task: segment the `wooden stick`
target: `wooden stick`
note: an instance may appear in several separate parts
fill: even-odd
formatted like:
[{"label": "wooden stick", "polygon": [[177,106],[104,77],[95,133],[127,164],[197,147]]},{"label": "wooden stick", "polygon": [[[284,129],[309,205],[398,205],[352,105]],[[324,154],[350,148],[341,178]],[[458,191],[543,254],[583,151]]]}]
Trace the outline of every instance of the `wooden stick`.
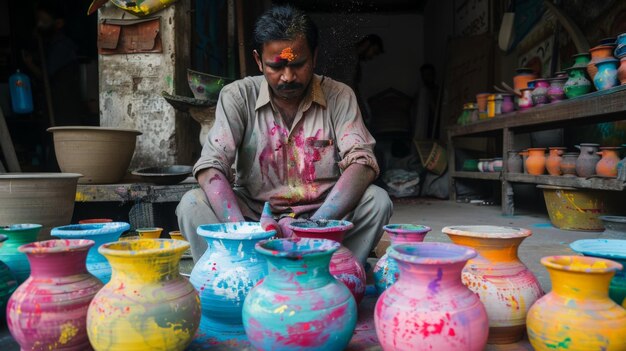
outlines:
[{"label": "wooden stick", "polygon": [[246,77],[247,73],[246,64],[245,49],[244,26],[243,0],[236,0],[236,15],[238,43],[239,68],[240,72],[240,78]]},{"label": "wooden stick", "polygon": [[[0,107],[0,150],[1,148],[6,162],[7,163],[7,167],[10,172],[19,172],[21,171],[20,167],[15,151],[8,128],[6,124],[5,118],[2,110]],[[2,167],[1,171],[6,172],[3,167]],[[2,166],[1,162],[0,166]]]}]

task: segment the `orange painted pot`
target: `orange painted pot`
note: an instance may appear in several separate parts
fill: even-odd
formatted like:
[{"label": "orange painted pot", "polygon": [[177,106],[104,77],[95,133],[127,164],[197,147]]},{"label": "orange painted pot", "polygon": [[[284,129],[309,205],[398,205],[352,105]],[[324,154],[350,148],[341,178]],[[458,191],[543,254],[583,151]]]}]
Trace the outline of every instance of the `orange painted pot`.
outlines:
[{"label": "orange painted pot", "polygon": [[618,171],[617,166],[620,161],[619,154],[621,147],[601,147],[599,152],[596,154],[603,156],[600,160],[596,165],[596,174],[601,176],[608,177],[617,177]]},{"label": "orange painted pot", "polygon": [[545,173],[546,159],[545,152],[545,148],[528,148],[529,155],[526,161],[526,168],[528,173],[532,175],[541,175]]},{"label": "orange painted pot", "polygon": [[486,308],[489,321],[489,333],[488,344],[509,344],[520,340],[523,336],[526,326],[526,317],[528,309],[543,295],[543,291],[537,279],[529,269],[520,260],[517,254],[519,246],[523,240],[532,234],[530,230],[521,228],[492,226],[456,226],[445,227],[442,231],[449,236],[453,243],[474,249],[479,254],[474,258],[469,260],[463,271],[462,278],[465,285],[479,296]]},{"label": "orange painted pot", "polygon": [[476,95],[476,100],[479,112],[487,112],[487,102],[489,95],[492,95],[489,93],[481,93]]},{"label": "orange painted pot", "polygon": [[561,168],[562,156],[567,148],[565,147],[549,147],[549,155],[546,161],[546,168],[549,174],[555,176],[560,176],[562,173]]},{"label": "orange painted pot", "polygon": [[537,79],[538,76],[534,73],[532,69],[528,68],[517,68],[516,71],[516,75],[513,77],[514,89],[520,90],[528,88],[528,82]]},{"label": "orange painted pot", "polygon": [[591,55],[591,59],[587,66],[587,71],[592,82],[598,70],[595,64],[600,60],[608,58],[613,58],[613,54],[614,46],[604,45],[599,45],[589,50]]},{"label": "orange painted pot", "polygon": [[623,265],[613,261],[598,258],[578,256],[552,256],[543,258],[541,262],[548,270],[552,284],[552,291],[537,301],[528,311],[527,330],[530,343],[536,351],[560,350],[577,351],[602,350],[626,350],[626,311],[609,298],[609,284],[616,271],[621,270]]}]

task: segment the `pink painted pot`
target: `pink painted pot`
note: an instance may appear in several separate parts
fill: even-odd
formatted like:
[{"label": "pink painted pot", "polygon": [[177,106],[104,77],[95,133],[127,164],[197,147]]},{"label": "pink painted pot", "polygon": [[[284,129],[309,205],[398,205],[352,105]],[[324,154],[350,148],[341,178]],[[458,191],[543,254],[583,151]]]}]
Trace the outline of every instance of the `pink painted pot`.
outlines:
[{"label": "pink painted pot", "polygon": [[94,246],[94,240],[52,240],[32,243],[20,246],[19,251],[27,255],[31,268],[30,276],[14,293],[9,300],[7,308],[7,322],[9,330],[16,341],[20,344],[21,350],[74,350],[79,351],[92,350],[86,331],[86,320],[89,304],[97,292],[103,285],[100,280],[88,273],[86,266],[86,258],[90,247]]},{"label": "pink painted pot", "polygon": [[[342,245],[333,255],[330,264],[330,273],[338,280],[346,285],[353,295],[358,306],[364,296],[366,287],[366,276],[364,267],[356,258],[349,249]],[[335,220],[313,221],[295,221],[290,224],[290,228],[297,237],[307,238],[328,239],[341,243],[346,232],[353,227],[353,223],[342,220]]]},{"label": "pink painted pot", "polygon": [[486,308],[489,319],[489,335],[488,344],[509,344],[520,340],[523,336],[526,326],[526,316],[531,305],[543,295],[543,291],[538,281],[531,271],[519,259],[517,253],[519,246],[524,239],[532,234],[530,230],[521,228],[492,226],[456,226],[443,228],[443,233],[447,234],[454,243],[474,249],[479,254],[474,258],[470,259],[463,270],[463,283],[478,295]]},{"label": "pink painted pot", "polygon": [[451,350],[478,351],[485,349],[488,333],[488,321],[486,311],[478,296],[464,286],[461,280],[461,272],[467,261],[476,255],[475,250],[451,244],[430,242],[393,245],[388,255],[398,262],[400,270],[399,280],[382,293],[376,304],[374,317],[377,335],[383,350]]}]

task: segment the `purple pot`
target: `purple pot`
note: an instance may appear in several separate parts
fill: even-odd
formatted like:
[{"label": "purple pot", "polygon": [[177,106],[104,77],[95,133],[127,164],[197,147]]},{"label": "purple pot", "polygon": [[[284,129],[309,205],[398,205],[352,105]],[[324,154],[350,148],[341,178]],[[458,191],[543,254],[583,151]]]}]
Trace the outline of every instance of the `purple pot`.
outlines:
[{"label": "purple pot", "polygon": [[564,91],[564,85],[568,78],[567,75],[566,77],[554,78],[549,80],[550,85],[547,91],[547,94],[549,98],[550,102],[555,102],[563,100],[566,98]]},{"label": "purple pot", "polygon": [[513,112],[515,109],[514,101],[513,96],[512,94],[502,94],[502,98],[503,98],[501,107],[501,111],[503,114],[506,113]]},{"label": "purple pot", "polygon": [[536,79],[535,82],[535,87],[532,92],[532,98],[534,106],[539,105],[546,104],[550,102],[548,95],[548,90],[550,85],[547,79]]}]

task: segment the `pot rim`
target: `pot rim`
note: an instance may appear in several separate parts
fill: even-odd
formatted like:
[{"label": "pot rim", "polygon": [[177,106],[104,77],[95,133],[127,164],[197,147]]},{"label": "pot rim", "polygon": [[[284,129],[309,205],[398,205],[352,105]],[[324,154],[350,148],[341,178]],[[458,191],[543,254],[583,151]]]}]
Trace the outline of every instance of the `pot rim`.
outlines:
[{"label": "pot rim", "polygon": [[57,173],[51,172],[36,172],[30,173],[24,172],[22,173],[12,173],[0,174],[0,179],[69,179],[74,178],[78,179],[84,175],[77,173],[69,173],[61,172]]},{"label": "pot rim", "polygon": [[76,224],[67,225],[53,228],[51,231],[51,236],[62,236],[66,238],[74,236],[94,235],[103,234],[107,234],[126,231],[130,229],[130,224],[125,222],[108,222],[106,223],[98,223]]},{"label": "pot rim", "polygon": [[[564,255],[555,255],[553,256],[546,256],[541,259],[541,264],[548,268],[550,268],[562,271],[586,273],[605,273],[618,271],[624,268],[620,263],[605,259],[586,256]],[[604,263],[604,267],[592,267],[596,263]],[[579,263],[579,265],[573,266],[574,263]],[[570,261],[561,263],[558,261]]]},{"label": "pot rim", "polygon": [[189,75],[191,74],[196,75],[202,77],[209,77],[213,79],[221,79],[230,82],[234,82],[236,79],[231,78],[222,76],[218,76],[203,72],[187,68],[187,74]]},{"label": "pot rim", "polygon": [[85,239],[51,239],[53,240],[38,241],[22,245],[17,248],[19,252],[27,254],[38,254],[57,253],[68,252],[85,251],[96,244],[93,240]]},{"label": "pot rim", "polygon": [[144,134],[138,130],[121,128],[107,127],[100,127],[78,126],[64,126],[62,127],[51,127],[46,130],[51,133],[61,131],[84,131],[95,132],[99,131],[110,132],[119,132],[132,133],[138,136]]},{"label": "pot rim", "polygon": [[532,231],[529,229],[518,227],[483,225],[461,225],[459,226],[447,226],[442,229],[442,232],[448,235],[454,235],[459,236],[480,238],[497,239],[525,238],[532,235]]},{"label": "pot rim", "polygon": [[536,148],[529,148],[526,150],[531,151],[545,151],[548,149],[544,148],[538,147]]},{"label": "pot rim", "polygon": [[324,233],[341,231],[344,232],[349,230],[354,227],[354,223],[344,220],[327,220],[328,224],[324,227],[320,227],[306,226],[307,225],[311,225],[313,222],[309,220],[297,220],[292,222],[288,225],[291,230],[296,231],[304,231],[310,233]]},{"label": "pot rim", "polygon": [[418,243],[409,243],[392,245],[389,250],[389,257],[404,262],[419,264],[430,265],[452,264],[467,261],[477,256],[477,252],[471,248],[455,244],[435,242],[420,242]]},{"label": "pot rim", "polygon": [[617,45],[610,45],[604,44],[602,45],[598,45],[590,49],[589,50],[590,54],[593,51],[597,51],[602,49],[606,49],[608,48],[612,49]]},{"label": "pot rim", "polygon": [[28,223],[24,224],[10,224],[5,226],[1,225],[0,224],[0,228],[4,231],[10,231],[11,233],[15,232],[28,231],[35,229],[40,229],[44,226],[40,224],[35,224]]},{"label": "pot rim", "polygon": [[[187,250],[191,245],[186,241],[171,239],[140,239],[120,241],[102,244],[98,249],[99,253],[106,256],[117,257],[143,257],[157,255],[161,255],[177,253],[181,253]],[[155,246],[143,249],[145,248],[139,247],[132,250],[133,246],[137,246],[139,244],[145,244],[145,246]],[[164,247],[166,243],[170,243],[170,247]]]},{"label": "pot rim", "polygon": [[[329,255],[337,251],[340,247],[340,243],[336,241],[327,239],[292,237],[293,238],[273,239],[275,240],[269,239],[263,240],[255,244],[255,250],[261,254],[270,257],[275,257],[297,259],[302,259],[304,256],[309,257],[315,257]],[[320,242],[321,248],[298,250],[289,250],[285,249],[281,250],[278,248],[272,246],[285,242],[291,242],[295,244],[299,243],[301,241],[311,241]]]},{"label": "pot rim", "polygon": [[590,57],[592,55],[588,52],[581,52],[583,53],[578,53],[571,56],[574,57],[586,56]]},{"label": "pot rim", "polygon": [[600,220],[614,223],[626,223],[626,216],[618,216],[607,215],[603,216],[599,216],[599,218]]},{"label": "pot rim", "polygon": [[599,147],[600,150],[619,150],[623,148],[624,147],[618,146],[607,146],[605,147]]},{"label": "pot rim", "polygon": [[585,239],[574,241],[569,245],[571,249],[586,256],[590,256],[611,259],[611,258],[620,259],[626,259],[626,240],[612,239]]},{"label": "pot rim", "polygon": [[253,240],[268,239],[276,235],[276,230],[264,230],[259,222],[250,222],[242,221],[240,222],[221,223],[209,224],[204,224],[197,227],[197,234],[203,237],[224,240]]},{"label": "pot rim", "polygon": [[619,60],[615,58],[605,58],[603,59],[598,60],[593,64],[597,67],[605,63],[615,63],[619,62]]},{"label": "pot rim", "polygon": [[390,232],[396,234],[425,234],[431,231],[433,229],[430,227],[425,225],[413,224],[388,224],[383,227],[384,231]]}]

